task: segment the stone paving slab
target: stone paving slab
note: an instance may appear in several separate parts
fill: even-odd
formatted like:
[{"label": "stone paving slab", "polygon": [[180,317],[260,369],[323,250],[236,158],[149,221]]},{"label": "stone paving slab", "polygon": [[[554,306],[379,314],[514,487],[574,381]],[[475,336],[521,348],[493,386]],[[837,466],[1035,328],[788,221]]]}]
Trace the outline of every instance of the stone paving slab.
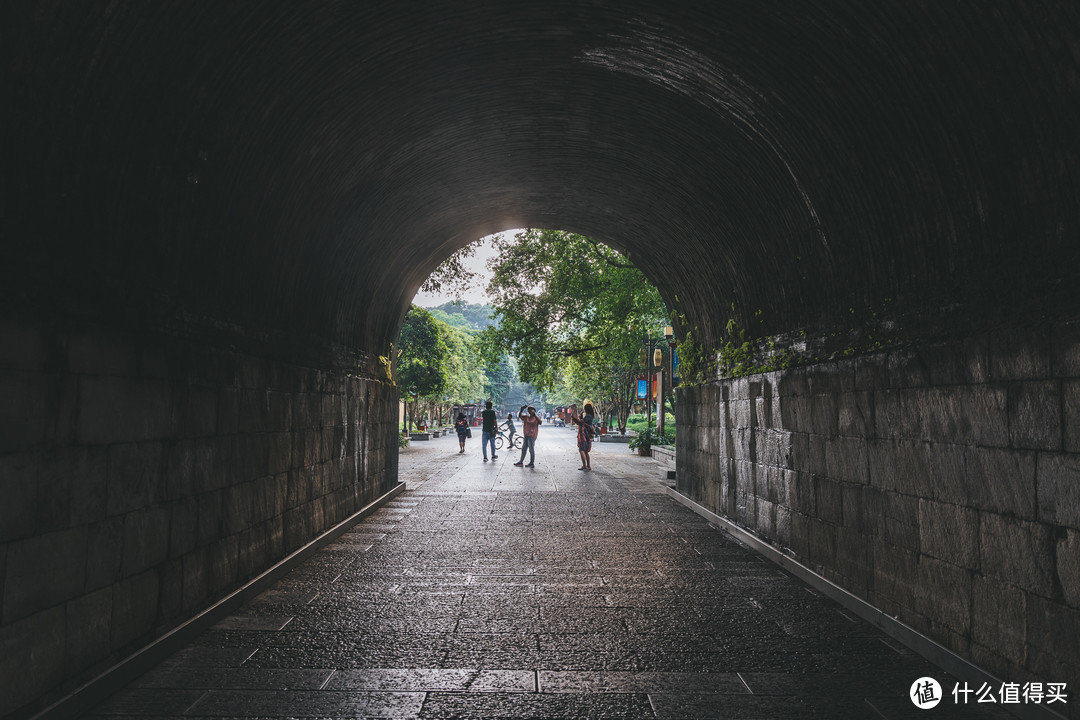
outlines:
[{"label": "stone paving slab", "polygon": [[[579,471],[573,431],[543,426],[535,468],[513,468],[516,452],[483,464],[475,443],[461,456],[454,436],[412,446],[400,453],[400,475],[409,489],[293,570],[271,588],[84,717],[100,720],[130,717],[164,720],[171,718],[560,718],[905,718],[927,716],[906,698],[914,680],[927,674],[951,689],[951,677],[720,531],[665,495],[662,467],[615,444],[595,447],[592,473]],[[1000,708],[950,707],[938,716],[963,719],[1007,716]]]},{"label": "stone paving slab", "polygon": [[541,693],[626,693],[643,692],[651,694],[660,693],[701,693],[734,694],[750,693],[749,689],[737,673],[703,673],[588,671],[539,671],[536,677]]},{"label": "stone paving slab", "polygon": [[132,685],[138,688],[166,688],[215,689],[318,690],[325,686],[336,671],[326,669],[318,670],[292,669],[270,670],[251,667],[234,667],[220,668],[201,666],[173,666],[155,667]]},{"label": "stone paving slab", "polygon": [[238,717],[279,715],[283,717],[355,717],[359,716],[385,718],[414,717],[418,714],[425,699],[425,692],[369,692],[313,691],[295,691],[238,691],[230,692],[212,691],[184,713],[189,716],[210,717],[229,715]]},{"label": "stone paving slab", "polygon": [[326,689],[438,692],[450,691],[473,692],[537,692],[536,672],[527,670],[428,669],[363,669],[338,671],[326,682]]}]

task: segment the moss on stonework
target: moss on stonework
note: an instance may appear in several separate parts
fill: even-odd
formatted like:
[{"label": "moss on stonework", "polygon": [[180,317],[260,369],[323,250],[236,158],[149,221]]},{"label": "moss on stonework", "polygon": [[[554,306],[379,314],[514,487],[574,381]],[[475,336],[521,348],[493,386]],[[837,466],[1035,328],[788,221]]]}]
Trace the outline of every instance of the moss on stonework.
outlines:
[{"label": "moss on stonework", "polygon": [[[706,347],[697,339],[705,334],[683,315],[675,314],[677,326],[683,335],[679,348],[683,384],[698,385],[719,379],[737,378],[818,363],[863,356],[910,346],[944,341],[961,336],[1007,328],[1030,327],[1075,320],[1074,315],[1061,309],[1053,316],[1026,308],[1030,312],[990,313],[979,303],[943,305],[914,312],[897,312],[890,298],[885,298],[874,306],[862,309],[850,307],[837,315],[844,323],[827,323],[815,328],[801,328],[781,334],[769,335],[742,327],[734,317],[740,316],[732,305],[730,318],[725,322],[718,345]],[[753,324],[763,323],[762,313],[758,311],[750,316]]]}]

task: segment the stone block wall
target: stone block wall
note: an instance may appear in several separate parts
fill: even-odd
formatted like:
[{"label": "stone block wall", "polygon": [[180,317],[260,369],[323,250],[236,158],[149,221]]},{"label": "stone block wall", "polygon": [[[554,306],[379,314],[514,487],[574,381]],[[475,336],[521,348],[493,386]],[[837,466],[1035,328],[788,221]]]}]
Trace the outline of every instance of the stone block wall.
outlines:
[{"label": "stone block wall", "polygon": [[49,703],[213,602],[391,488],[396,476],[396,389],[380,381],[272,361],[187,340],[75,324],[62,327],[10,320],[0,322],[0,643],[0,717],[15,711],[24,714]]},{"label": "stone block wall", "polygon": [[679,389],[678,490],[710,509],[740,524],[835,583],[998,676],[1015,681],[1068,682],[1071,689],[1080,688],[1080,324],[1062,324],[1038,330],[1004,330],[931,345]]}]

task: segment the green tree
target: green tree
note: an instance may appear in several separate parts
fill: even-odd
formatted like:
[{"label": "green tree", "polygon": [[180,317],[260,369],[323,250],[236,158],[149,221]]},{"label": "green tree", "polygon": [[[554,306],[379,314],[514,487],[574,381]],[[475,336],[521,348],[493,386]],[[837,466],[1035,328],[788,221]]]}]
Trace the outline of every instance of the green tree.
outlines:
[{"label": "green tree", "polygon": [[413,305],[405,319],[399,339],[400,354],[397,367],[397,383],[404,393],[416,393],[411,414],[407,412],[406,423],[415,425],[420,404],[420,398],[433,398],[444,394],[449,379],[451,357],[447,326],[439,322],[424,308]]},{"label": "green tree", "polygon": [[467,260],[476,254],[476,245],[468,245],[456,251],[442,262],[421,285],[421,291],[435,294],[445,291],[454,295],[459,298],[461,293],[468,289],[470,285],[476,282],[478,274],[469,270]]},{"label": "green tree", "polygon": [[488,378],[484,366],[484,361],[476,348],[475,333],[459,327],[446,326],[450,353],[448,378],[438,415],[441,421],[451,405],[465,404],[474,401],[483,395]]},{"label": "green tree", "polygon": [[631,347],[627,353],[611,352],[592,352],[571,358],[564,364],[567,366],[563,382],[566,394],[575,399],[588,397],[593,399],[602,418],[611,418],[619,428],[623,429],[636,401],[637,379],[643,370]]},{"label": "green tree", "polygon": [[483,395],[485,399],[490,399],[496,407],[502,405],[508,394],[517,381],[518,375],[511,358],[503,354],[496,362],[488,362],[486,373],[487,379],[484,388]]},{"label": "green tree", "polygon": [[[455,302],[428,309],[416,307],[419,312],[410,311],[398,345],[404,350],[410,343],[414,350],[403,352],[399,364],[399,383],[407,393],[415,386],[420,396],[409,407],[410,418],[420,418],[424,409],[436,423],[446,421],[451,406],[474,402],[481,398],[492,398],[496,403],[516,379],[516,373],[509,364],[509,360],[491,367],[477,348],[478,328],[490,326],[491,306]],[[447,352],[444,362],[434,362],[425,354],[431,346],[432,338],[438,336],[445,345]],[[440,385],[432,380],[439,373],[445,381]],[[432,323],[422,318],[422,313],[429,313]]]},{"label": "green tree", "polygon": [[492,306],[467,303],[460,301],[452,301],[429,309],[434,316],[453,327],[480,331],[493,324],[492,316],[493,312]]},{"label": "green tree", "polygon": [[503,351],[517,358],[519,376],[541,391],[553,391],[561,384],[578,398],[589,397],[603,410],[619,414],[620,425],[625,422],[639,366],[642,342],[650,331],[657,333],[668,313],[655,287],[621,254],[586,237],[562,231],[530,229],[517,234],[512,240],[502,237],[493,242],[500,254],[488,264],[493,273],[487,292],[494,306],[497,325],[483,331],[483,347],[490,358]]}]

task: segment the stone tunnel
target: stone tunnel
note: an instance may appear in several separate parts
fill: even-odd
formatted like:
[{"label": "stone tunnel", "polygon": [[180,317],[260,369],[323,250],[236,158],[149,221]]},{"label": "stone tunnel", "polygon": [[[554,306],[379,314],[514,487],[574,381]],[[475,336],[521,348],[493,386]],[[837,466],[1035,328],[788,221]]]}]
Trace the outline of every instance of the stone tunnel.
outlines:
[{"label": "stone tunnel", "polygon": [[127,2],[6,2],[0,12],[4,81],[4,159],[0,169],[0,494],[0,715],[28,717],[194,615],[396,485],[397,390],[385,367],[405,313],[418,286],[449,253],[489,233],[526,226],[574,230],[623,250],[661,290],[682,337],[689,331],[706,358],[723,349],[733,326],[801,351],[806,361],[736,378],[708,376],[679,390],[678,490],[822,576],[987,672],[1009,679],[1080,683],[1080,334],[1076,285],[1080,243],[1080,5],[1055,0],[1007,2],[563,2]]}]

